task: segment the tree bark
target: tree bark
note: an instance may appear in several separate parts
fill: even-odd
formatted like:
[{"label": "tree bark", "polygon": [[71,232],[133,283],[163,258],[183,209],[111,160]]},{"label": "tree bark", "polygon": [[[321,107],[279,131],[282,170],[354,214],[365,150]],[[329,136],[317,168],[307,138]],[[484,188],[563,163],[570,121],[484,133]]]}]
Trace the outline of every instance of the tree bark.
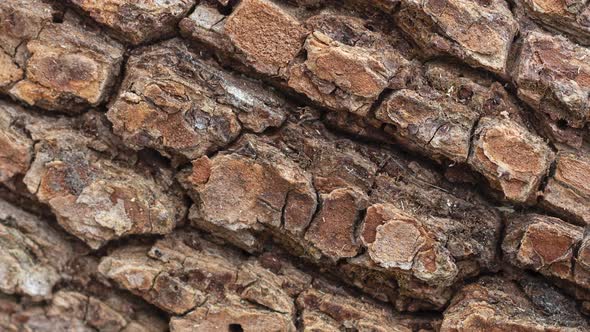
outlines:
[{"label": "tree bark", "polygon": [[551,2],[536,0],[237,0],[103,1],[5,0],[0,3],[0,331],[436,331],[589,331],[590,323],[590,236],[584,229],[590,222],[590,8],[585,1]]}]

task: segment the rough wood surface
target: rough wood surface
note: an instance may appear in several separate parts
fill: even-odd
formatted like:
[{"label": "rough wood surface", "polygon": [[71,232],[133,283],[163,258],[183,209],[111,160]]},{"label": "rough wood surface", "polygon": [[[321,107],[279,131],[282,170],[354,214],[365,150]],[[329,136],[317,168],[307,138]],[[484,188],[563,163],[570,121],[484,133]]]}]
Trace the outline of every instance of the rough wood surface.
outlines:
[{"label": "rough wood surface", "polygon": [[588,1],[498,0],[101,0],[4,0],[0,2],[0,331],[208,332],[325,331],[590,331],[590,183],[590,8]]}]

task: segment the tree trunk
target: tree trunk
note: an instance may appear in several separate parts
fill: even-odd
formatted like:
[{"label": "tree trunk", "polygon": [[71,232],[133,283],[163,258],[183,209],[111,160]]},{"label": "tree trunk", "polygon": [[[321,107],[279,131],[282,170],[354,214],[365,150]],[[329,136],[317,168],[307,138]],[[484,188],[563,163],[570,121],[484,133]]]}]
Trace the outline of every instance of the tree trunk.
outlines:
[{"label": "tree trunk", "polygon": [[589,331],[590,323],[590,237],[584,229],[590,220],[590,10],[585,1],[551,2],[536,0],[234,0],[105,1],[4,0],[0,4],[0,325],[2,331],[486,331]]}]

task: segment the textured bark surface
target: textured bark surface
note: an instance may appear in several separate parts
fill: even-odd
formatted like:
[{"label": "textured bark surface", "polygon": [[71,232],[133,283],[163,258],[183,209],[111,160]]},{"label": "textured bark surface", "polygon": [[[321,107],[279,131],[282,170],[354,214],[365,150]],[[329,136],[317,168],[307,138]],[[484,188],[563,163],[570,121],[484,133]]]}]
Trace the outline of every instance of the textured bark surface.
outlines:
[{"label": "textured bark surface", "polygon": [[0,2],[0,331],[208,332],[331,331],[590,331],[590,185],[590,8],[587,1],[501,0],[139,0],[5,0]]}]

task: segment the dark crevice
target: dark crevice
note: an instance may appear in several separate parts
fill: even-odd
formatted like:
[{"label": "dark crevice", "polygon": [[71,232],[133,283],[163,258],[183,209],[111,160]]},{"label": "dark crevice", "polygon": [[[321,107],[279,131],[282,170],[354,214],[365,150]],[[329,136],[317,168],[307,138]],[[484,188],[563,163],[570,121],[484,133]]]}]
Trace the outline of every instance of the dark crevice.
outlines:
[{"label": "dark crevice", "polygon": [[233,11],[235,7],[239,4],[240,0],[228,0],[227,5],[223,5],[220,0],[215,2],[218,12],[223,15],[226,16],[230,15]]},{"label": "dark crevice", "polygon": [[228,332],[244,332],[244,330],[241,325],[236,323],[231,323],[233,324],[229,324],[228,328]]},{"label": "dark crevice", "polygon": [[467,156],[467,160],[472,159],[474,147],[475,133],[479,125],[480,119],[481,121],[482,116],[480,115],[475,121],[472,126],[470,130],[469,139],[469,143]]},{"label": "dark crevice", "polygon": [[549,168],[547,172],[544,174],[542,179],[541,180],[537,191],[541,194],[541,196],[538,197],[539,201],[542,199],[542,194],[544,192],[549,181],[549,180],[555,176],[556,169],[558,160],[554,159],[551,163]]}]

